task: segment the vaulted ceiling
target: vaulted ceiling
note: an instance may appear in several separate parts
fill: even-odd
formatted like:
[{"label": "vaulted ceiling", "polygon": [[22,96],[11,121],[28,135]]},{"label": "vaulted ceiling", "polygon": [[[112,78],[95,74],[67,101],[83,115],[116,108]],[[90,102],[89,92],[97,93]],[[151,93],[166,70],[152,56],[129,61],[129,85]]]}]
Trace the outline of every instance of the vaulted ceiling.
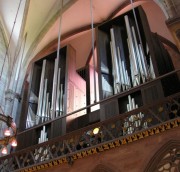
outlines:
[{"label": "vaulted ceiling", "polygon": [[[59,19],[60,11],[63,12],[60,31],[62,36],[62,44],[65,44],[70,35],[74,37],[84,30],[86,35],[83,41],[87,41],[87,47],[84,47],[84,49],[89,49],[91,44],[90,39],[85,39],[88,38],[88,31],[91,27],[91,21],[90,0],[63,0],[63,10],[60,10],[62,5],[60,0],[0,0],[0,21],[4,28],[6,34],[7,42],[9,41],[11,33],[12,31],[12,37],[10,43],[11,46],[10,51],[10,60],[12,65],[14,57],[17,56],[19,51],[22,51],[22,44],[25,44],[24,59],[23,63],[26,69],[29,61],[34,57],[50,43],[55,40],[57,40],[59,29]],[[128,9],[129,0],[93,0],[94,23],[97,24],[117,15],[118,12],[121,13]],[[153,0],[134,0],[135,6]],[[28,35],[25,42],[25,37],[26,33]],[[76,46],[75,42],[71,42]],[[129,4],[129,8],[131,7]],[[75,41],[78,42],[79,40]]]}]

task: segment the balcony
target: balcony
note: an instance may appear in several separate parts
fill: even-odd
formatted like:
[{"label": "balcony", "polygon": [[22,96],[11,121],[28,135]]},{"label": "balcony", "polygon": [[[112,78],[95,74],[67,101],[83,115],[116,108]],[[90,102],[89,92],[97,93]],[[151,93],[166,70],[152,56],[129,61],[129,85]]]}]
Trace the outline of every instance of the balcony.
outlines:
[{"label": "balcony", "polygon": [[[79,129],[62,136],[57,137],[50,140],[37,145],[37,144],[12,153],[6,156],[0,158],[0,170],[4,172],[9,171],[19,171],[23,172],[30,171],[36,171],[65,163],[71,164],[76,160],[114,148],[140,140],[166,131],[180,126],[180,93],[178,92],[164,98],[142,106],[136,109],[117,115],[112,116],[105,120]],[[152,81],[146,83],[127,91],[129,93],[133,92],[144,86],[148,87],[149,86],[170,76],[175,74],[179,72],[180,70],[177,70],[164,75],[157,78]],[[120,94],[111,97],[97,103],[101,105],[106,102],[113,100],[122,95]],[[31,132],[36,128],[32,128],[18,134],[18,137],[24,133]],[[63,116],[58,118],[63,118],[72,115],[72,113]],[[96,128],[97,133],[93,132]],[[80,111],[85,108],[78,110]],[[85,109],[90,108],[86,107]],[[121,93],[124,95],[125,93]]]}]

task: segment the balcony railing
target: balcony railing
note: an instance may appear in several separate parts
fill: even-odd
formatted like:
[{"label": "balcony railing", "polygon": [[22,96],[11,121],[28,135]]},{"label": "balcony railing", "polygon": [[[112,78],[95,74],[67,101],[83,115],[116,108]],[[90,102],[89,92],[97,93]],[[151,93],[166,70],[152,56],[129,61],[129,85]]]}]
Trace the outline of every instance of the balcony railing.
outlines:
[{"label": "balcony railing", "polygon": [[[95,124],[75,131],[65,135],[40,144],[36,145],[0,158],[0,171],[6,172],[13,171],[35,171],[64,163],[72,164],[74,160],[90,155],[129,143],[153,135],[163,132],[172,128],[178,127],[180,124],[180,93],[179,93],[166,98],[162,101],[157,102],[150,105],[144,106],[126,113],[119,115],[113,117],[105,121],[101,122]],[[96,127],[99,129],[98,133],[94,135],[93,131]]]},{"label": "balcony railing", "polygon": [[[15,171],[35,171],[60,164],[65,163],[71,164],[77,159],[87,156],[132,142],[153,135],[163,132],[172,128],[178,127],[180,124],[180,92],[176,90],[173,95],[169,96],[158,101],[153,102],[153,104],[144,105],[138,108],[125,113],[114,116],[101,122],[96,123],[92,125],[74,131],[63,136],[60,136],[43,143],[28,147],[24,149],[10,154],[6,156],[0,158],[0,171],[4,172]],[[139,90],[140,88],[147,87],[147,88],[152,85],[167,78],[176,76],[175,78],[177,79],[180,70],[176,70],[164,75],[157,78],[153,80],[122,93],[96,103],[100,105],[116,98],[126,96],[130,93]],[[58,120],[56,119],[45,123],[22,132],[18,134],[20,137],[23,133],[32,132],[39,127],[41,127],[45,124],[50,124],[48,123]],[[63,116],[57,119],[65,118],[75,113],[84,109],[83,108],[76,111]],[[94,134],[93,131],[95,128],[99,130],[97,134]],[[87,106],[86,108],[89,108],[94,105]],[[173,91],[172,88],[175,88],[171,86],[171,91]],[[177,83],[179,85],[179,78]]]}]

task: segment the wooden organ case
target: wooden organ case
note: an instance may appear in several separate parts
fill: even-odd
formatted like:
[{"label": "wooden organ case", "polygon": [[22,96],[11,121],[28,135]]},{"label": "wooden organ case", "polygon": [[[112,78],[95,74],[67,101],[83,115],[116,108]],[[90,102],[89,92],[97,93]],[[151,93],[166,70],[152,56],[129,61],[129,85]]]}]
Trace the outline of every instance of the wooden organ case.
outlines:
[{"label": "wooden organ case", "polygon": [[[22,131],[27,128],[34,127],[34,129],[21,134],[17,139],[27,138],[27,142],[18,146],[18,150],[38,143],[39,138],[41,142],[64,134],[68,132],[88,125],[94,122],[102,121],[114,115],[122,114],[123,113],[164,98],[179,91],[180,86],[178,76],[174,74],[160,80],[156,80],[156,78],[174,70],[174,68],[170,57],[156,33],[151,33],[146,16],[142,8],[139,7],[134,9],[135,15],[130,11],[100,25],[96,27],[97,68],[96,72],[98,76],[99,96],[100,101],[109,99],[100,103],[100,109],[96,112],[92,112],[87,109],[83,110],[65,118],[59,118],[57,117],[62,116],[89,105],[90,89],[90,79],[88,75],[84,81],[76,71],[75,64],[76,51],[69,44],[67,47],[61,48],[60,53],[59,65],[57,66],[56,52],[53,53],[34,63],[32,75],[30,83],[25,85],[22,104],[22,108],[20,120],[20,130]],[[85,65],[86,75],[92,73],[92,69]],[[139,114],[139,118],[143,118],[143,114]],[[53,106],[56,107],[52,113]],[[54,81],[54,75],[57,79]],[[43,138],[44,135],[49,138]],[[58,118],[56,121],[52,119]]]},{"label": "wooden organ case", "polygon": [[174,68],[170,57],[156,33],[151,32],[145,13],[141,6],[134,9],[134,15],[132,10],[100,25],[96,29],[97,42],[99,74],[100,100],[107,98],[115,97],[108,102],[101,104],[101,120],[111,117],[113,115],[122,113],[128,111],[127,107],[128,96],[131,96],[137,103],[137,107],[151,103],[156,100],[159,100],[174,93],[178,92],[180,87],[178,78],[176,74],[170,76],[161,80],[155,81],[147,85],[145,84],[154,80],[158,77],[174,70]]}]

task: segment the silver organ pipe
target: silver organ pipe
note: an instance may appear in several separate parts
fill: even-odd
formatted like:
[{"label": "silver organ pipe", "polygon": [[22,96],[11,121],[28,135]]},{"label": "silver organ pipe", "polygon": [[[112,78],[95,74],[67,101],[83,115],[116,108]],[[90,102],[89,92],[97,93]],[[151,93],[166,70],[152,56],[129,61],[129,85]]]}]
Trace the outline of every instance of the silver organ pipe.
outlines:
[{"label": "silver organ pipe", "polygon": [[135,30],[135,26],[131,26],[129,20],[128,15],[124,16],[125,23],[127,34],[127,42],[129,53],[130,67],[130,71],[131,75],[129,76],[126,68],[125,61],[122,60],[121,55],[121,49],[116,44],[115,36],[115,32],[113,28],[110,29],[110,37],[111,39],[110,44],[112,67],[114,81],[113,86],[114,84],[114,94],[124,91],[130,88],[141,84],[142,81],[144,83],[151,78],[153,79],[155,78],[154,71],[151,59],[150,57],[150,64],[148,67],[145,54],[143,51],[142,46],[138,41]]},{"label": "silver organ pipe", "polygon": [[56,87],[57,91],[56,89],[57,94],[56,101],[56,118],[58,116],[60,108],[59,105],[60,107],[60,80],[61,68],[59,68],[58,71],[58,76],[57,89]]},{"label": "silver organ pipe", "polygon": [[[155,79],[156,78],[153,66],[151,56],[149,57],[150,61],[149,70],[149,74],[151,79]],[[149,48],[147,42],[146,44],[146,49],[148,55],[149,53]]]},{"label": "silver organ pipe", "polygon": [[112,28],[110,29],[111,39],[111,47],[112,59],[113,65],[114,77],[114,81],[115,93],[121,92],[120,91],[121,84],[119,71],[118,66],[118,60],[116,48],[114,34],[114,32]]},{"label": "silver organ pipe", "polygon": [[51,112],[51,103],[49,101],[48,106],[48,118],[51,119],[52,119]]},{"label": "silver organ pipe", "polygon": [[37,119],[36,123],[38,124],[40,119],[41,114],[42,116],[42,111],[43,97],[44,83],[45,70],[46,64],[46,60],[43,60],[43,64],[41,76],[40,86],[38,100],[37,115]]},{"label": "silver organ pipe", "polygon": [[45,119],[46,113],[45,115],[46,111],[46,98],[47,92],[46,94],[47,90],[47,80],[46,78],[44,82],[45,82],[43,97],[43,98],[42,102],[43,100],[42,110],[41,119],[42,117],[42,122],[44,122],[46,118]]},{"label": "silver organ pipe", "polygon": [[60,107],[59,110],[61,116],[63,113],[63,106],[64,108],[63,104],[64,100],[63,102],[63,84],[61,84],[60,89],[60,101],[59,105],[60,103]]},{"label": "silver organ pipe", "polygon": [[153,80],[154,79],[156,78],[153,66],[151,56],[150,59],[150,68],[149,66],[150,76]]},{"label": "silver organ pipe", "polygon": [[[46,148],[44,151],[42,147],[40,147],[40,148],[35,150],[35,160],[41,159],[39,160],[42,161],[50,159],[49,158],[48,151]],[[48,141],[48,136],[47,135],[46,128],[44,125],[43,128],[40,133],[40,136],[38,140],[38,143],[42,143]]]},{"label": "silver organ pipe", "polygon": [[[126,118],[124,123],[124,127],[128,129],[125,132],[124,130],[124,135],[128,134],[132,134],[135,129],[136,128],[140,127],[142,125],[143,127],[147,127],[147,122],[143,122],[144,114],[141,112],[137,113],[139,114],[131,115],[131,116]],[[132,96],[130,95],[129,94],[128,99],[127,110],[128,112],[133,110],[139,107],[137,106],[139,105],[135,104],[135,99],[130,97]]]},{"label": "silver organ pipe", "polygon": [[138,67],[136,61],[135,50],[133,42],[132,35],[129,22],[128,16],[127,15],[123,18],[125,18],[126,30],[127,30],[128,38],[128,43],[131,56],[130,55],[134,68],[134,75],[137,76],[138,74]]},{"label": "silver organ pipe", "polygon": [[51,115],[50,113],[51,117],[49,118],[52,118],[57,117],[63,113],[63,84],[60,83],[61,73],[61,68],[58,68],[58,61],[56,58],[55,63],[54,75],[53,82],[53,91],[52,96],[51,111]]},{"label": "silver organ pipe", "polygon": [[52,95],[51,110],[51,115],[53,119],[55,116],[56,104],[57,90],[57,82],[58,72],[59,58],[56,58],[55,61],[54,75],[53,78],[53,88]]},{"label": "silver organ pipe", "polygon": [[130,88],[131,86],[131,85],[127,70],[126,71],[124,61],[122,61],[119,47],[116,46],[114,33],[114,29],[112,27],[110,30],[111,36],[111,40],[110,45],[111,49],[112,65],[113,70],[114,84],[114,92],[115,94],[122,91],[126,91],[125,90]]},{"label": "silver organ pipe", "polygon": [[114,54],[112,46],[112,42],[110,42],[111,51],[112,59],[112,66],[113,70],[114,84],[113,82],[114,88],[114,92],[115,94],[118,93],[116,86],[117,81],[118,79],[117,78],[117,74],[115,70],[117,68],[115,67],[116,65],[115,66]]},{"label": "silver organ pipe", "polygon": [[149,74],[148,70],[147,63],[144,56],[141,44],[139,44],[139,48],[142,61],[142,65],[144,70],[144,73],[147,80],[149,78]]},{"label": "silver organ pipe", "polygon": [[124,73],[125,68],[124,70],[123,68],[121,59],[119,47],[117,47],[118,58],[119,64],[120,80],[121,79],[122,86],[123,92],[126,88],[126,83]]},{"label": "silver organ pipe", "polygon": [[134,43],[135,50],[136,54],[136,58],[138,66],[138,68],[140,71],[141,77],[144,84],[145,81],[145,73],[143,69],[142,62],[142,60],[139,48],[138,43],[136,37],[135,30],[133,26],[132,27],[132,32]]},{"label": "silver organ pipe", "polygon": [[46,96],[46,102],[45,115],[45,121],[49,120],[49,112],[48,114],[49,109],[47,108],[49,108],[48,104],[49,100],[49,93],[47,93]]}]

